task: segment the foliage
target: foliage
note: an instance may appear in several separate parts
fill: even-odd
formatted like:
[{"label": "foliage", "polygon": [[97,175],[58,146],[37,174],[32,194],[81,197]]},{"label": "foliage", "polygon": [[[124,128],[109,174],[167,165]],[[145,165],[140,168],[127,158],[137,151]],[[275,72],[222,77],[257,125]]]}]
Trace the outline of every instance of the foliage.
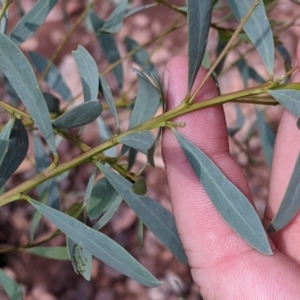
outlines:
[{"label": "foliage", "polygon": [[[16,201],[25,200],[37,210],[32,218],[31,243],[20,248],[0,248],[0,252],[21,251],[61,260],[70,259],[75,271],[89,281],[93,256],[144,285],[154,287],[162,284],[121,246],[101,232],[102,227],[111,219],[123,200],[138,216],[139,239],[143,238],[140,230],[144,224],[181,262],[186,263],[187,259],[178,235],[173,215],[159,203],[146,195],[147,187],[142,175],[145,166],[135,173],[130,171],[138,151],[146,156],[148,165],[154,166],[154,152],[159,143],[162,128],[171,128],[187,158],[221,216],[238,235],[254,248],[266,255],[273,255],[265,231],[254,209],[242,193],[231,183],[205,154],[177,131],[175,127],[184,125],[171,122],[175,117],[210,106],[236,102],[237,122],[236,127],[228,129],[229,136],[234,136],[243,126],[245,119],[238,103],[273,105],[280,104],[296,116],[300,118],[300,83],[289,83],[290,75],[297,69],[289,67],[284,75],[274,79],[274,62],[275,44],[280,44],[279,52],[284,58],[286,66],[290,66],[290,59],[283,45],[278,39],[273,22],[268,21],[272,1],[229,1],[187,0],[187,5],[179,7],[166,0],[158,0],[149,5],[134,7],[125,0],[120,0],[105,21],[98,16],[94,7],[97,1],[89,1],[80,17],[65,34],[63,41],[50,59],[34,52],[28,53],[29,60],[19,46],[37,31],[58,1],[52,0],[39,0],[9,33],[6,29],[10,16],[9,8],[12,1],[2,0],[0,35],[0,68],[4,85],[12,102],[0,101],[0,106],[7,114],[7,122],[2,124],[0,135],[0,186],[4,186],[26,157],[29,145],[29,136],[34,136],[35,160],[37,174],[21,184],[10,189],[0,196],[0,206]],[[188,80],[188,90],[180,105],[166,113],[162,84],[146,47],[151,44],[158,45],[159,40],[183,26],[188,28],[187,40],[189,61]],[[247,89],[219,96],[196,104],[194,99],[210,76],[217,76],[221,73],[226,55],[244,43],[257,50],[270,77],[265,79],[241,57],[236,64]],[[81,44],[73,54],[81,80],[84,103],[74,106],[75,98],[56,65],[57,56],[72,34],[84,20],[87,31],[91,29],[109,65],[106,70],[98,70],[97,63],[88,51]],[[161,5],[173,10],[180,16],[170,28],[147,43],[141,45],[131,37],[125,37],[126,54],[121,56],[115,36],[121,29],[126,19],[148,9],[160,9]],[[94,164],[82,203],[62,209],[56,178],[85,163]],[[289,186],[277,214],[269,226],[269,231],[276,231],[289,223],[299,209],[300,205],[298,194],[300,159],[297,160]],[[207,66],[206,46],[210,28],[218,32],[217,58],[209,61],[211,66],[206,77],[198,87],[193,85],[199,69],[206,59]],[[256,108],[257,125],[267,162],[270,166],[274,143],[274,135],[262,112]],[[124,87],[125,74],[124,61],[131,57],[141,70],[134,69],[137,79],[137,95],[133,98],[129,98]],[[66,162],[61,162],[57,149],[58,138],[67,140],[84,152]],[[54,224],[58,230],[43,242],[35,242],[34,235],[42,216]],[[87,134],[84,125],[97,121],[102,143],[92,147],[82,142],[81,137]],[[11,299],[20,299],[21,291],[17,284],[0,269],[0,282]],[[222,10],[231,12],[226,16],[234,25],[233,16],[237,19],[238,27],[225,25],[226,18],[217,23],[212,22],[212,15]],[[49,247],[44,244],[60,233],[66,235],[66,247]],[[122,132],[119,122],[119,113],[124,110],[131,112],[128,129]],[[115,120],[113,131],[103,120],[100,113],[109,109]],[[110,87],[105,77],[111,71],[117,83],[117,90]],[[247,88],[249,79],[256,80],[257,86]],[[123,148],[117,154],[116,146],[120,144]],[[155,117],[161,105],[163,113]],[[102,174],[101,178],[95,182],[96,174]],[[41,75],[39,81],[34,71]],[[21,109],[20,100],[25,108]]]}]

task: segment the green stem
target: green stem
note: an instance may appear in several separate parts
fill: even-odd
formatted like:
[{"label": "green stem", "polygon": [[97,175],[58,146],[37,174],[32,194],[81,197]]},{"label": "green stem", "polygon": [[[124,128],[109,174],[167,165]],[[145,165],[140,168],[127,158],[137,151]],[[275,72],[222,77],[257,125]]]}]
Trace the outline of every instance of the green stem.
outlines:
[{"label": "green stem", "polygon": [[10,5],[11,3],[12,5],[13,0],[6,0],[1,8],[0,13],[0,21],[1,21],[7,10]]}]

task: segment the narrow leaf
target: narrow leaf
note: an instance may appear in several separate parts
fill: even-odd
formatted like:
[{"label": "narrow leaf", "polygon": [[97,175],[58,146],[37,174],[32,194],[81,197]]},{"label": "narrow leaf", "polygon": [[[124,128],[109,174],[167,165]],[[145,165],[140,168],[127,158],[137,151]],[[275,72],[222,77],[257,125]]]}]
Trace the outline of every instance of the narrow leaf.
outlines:
[{"label": "narrow leaf", "polygon": [[[57,67],[52,64],[45,77],[44,80],[48,86],[60,95],[63,99],[67,101],[71,101],[73,97],[69,88],[66,84],[60,72]],[[35,52],[31,51],[29,51],[29,57],[37,71],[38,72],[42,74],[46,69],[48,65],[49,61],[48,59],[41,55]]]},{"label": "narrow leaf", "polygon": [[43,92],[43,95],[47,105],[49,112],[54,114],[58,114],[59,112],[59,106],[60,102],[58,98],[49,93],[45,92]]},{"label": "narrow leaf", "polygon": [[0,33],[0,69],[6,76],[24,104],[26,108],[40,130],[47,142],[52,152],[56,154],[56,149],[48,109],[42,94],[38,87],[38,85],[33,71],[27,59],[18,47],[6,36]]},{"label": "narrow leaf", "polygon": [[262,145],[263,152],[268,166],[269,166],[270,169],[272,164],[273,153],[275,141],[275,136],[272,130],[268,124],[266,122],[262,113],[262,112],[257,109],[256,108],[257,124],[260,138]]},{"label": "narrow leaf", "polygon": [[18,95],[9,81],[5,75],[2,76],[2,77],[5,88],[6,91],[9,96],[10,102],[13,106],[17,107],[20,101],[19,102],[19,97]]},{"label": "narrow leaf", "polygon": [[20,165],[24,159],[27,153],[29,143],[28,142],[28,136],[25,128],[21,120],[16,119],[12,130],[10,134],[8,150],[3,159],[2,163],[0,167],[0,186],[1,188],[10,177],[17,169]]},{"label": "narrow leaf", "polygon": [[194,82],[203,59],[207,43],[208,35],[210,27],[212,11],[212,1],[210,0],[203,1],[195,0],[188,0],[187,3],[188,32],[188,54],[189,60],[188,83],[188,89],[190,93]]},{"label": "narrow leaf", "polygon": [[22,300],[23,296],[22,290],[20,286],[1,269],[0,270],[0,284],[3,288],[6,293],[11,300]]},{"label": "narrow leaf", "polygon": [[268,232],[274,232],[280,230],[290,222],[298,212],[300,207],[300,200],[299,196],[300,192],[300,156],[299,154],[290,180],[282,201],[278,210],[268,227]]},{"label": "narrow leaf", "polygon": [[198,148],[177,131],[173,130],[174,133],[184,153],[191,165],[201,183],[205,189],[212,202],[218,211],[230,227],[242,238],[255,249],[266,255],[271,255],[272,251],[269,244],[267,236],[260,220],[255,210],[249,201],[239,189],[229,181],[213,162]]},{"label": "narrow leaf", "polygon": [[132,128],[141,124],[149,120],[154,117],[155,113],[156,113],[160,103],[159,95],[158,91],[144,74],[137,70],[133,70],[137,73],[138,79],[138,91],[135,103],[131,117],[130,121],[129,128]]},{"label": "narrow leaf", "polygon": [[124,17],[124,19],[129,17],[133,15],[149,8],[151,8],[157,6],[157,2],[145,5],[138,7],[133,8],[126,13]]},{"label": "narrow leaf", "polygon": [[99,85],[98,72],[97,64],[93,58],[89,53],[83,46],[79,45],[77,50],[73,51],[73,55],[76,61],[79,71],[83,88],[84,101],[97,100],[98,90]]},{"label": "narrow leaf", "polygon": [[61,247],[57,246],[59,247],[41,247],[25,248],[24,250],[28,253],[37,255],[52,259],[61,260],[69,260],[68,252],[66,247]]},{"label": "narrow leaf", "polygon": [[[264,4],[262,0],[260,0],[259,4],[254,10],[249,18],[245,24],[243,28],[251,41],[256,48],[260,55],[270,75],[274,74],[273,73],[274,57],[275,56],[274,43],[271,27],[268,20],[265,10]],[[236,19],[240,22],[241,20],[247,13],[253,3],[252,0],[245,1],[235,0],[228,0],[227,2]]]},{"label": "narrow leaf", "polygon": [[91,196],[92,191],[95,178],[97,170],[97,169],[95,166],[94,169],[89,179],[83,203],[83,207],[85,207],[87,204]]},{"label": "narrow leaf", "polygon": [[17,44],[21,44],[27,39],[34,34],[43,23],[49,13],[59,0],[39,0],[27,14],[22,17],[22,18],[15,27],[12,32],[10,37],[12,41],[13,41]]},{"label": "narrow leaf", "polygon": [[92,101],[85,102],[71,109],[53,121],[52,124],[56,127],[64,129],[72,128],[81,126],[90,123],[96,119],[101,114],[102,110],[102,106],[99,101],[94,101],[90,100]]},{"label": "narrow leaf", "polygon": [[75,273],[78,274],[82,275],[85,279],[89,281],[91,276],[92,261],[92,257],[91,253],[84,248],[81,244],[78,244],[71,239],[67,237],[67,245],[68,251],[67,251],[73,267]]},{"label": "narrow leaf", "polygon": [[286,109],[291,112],[294,116],[298,118],[300,115],[300,91],[296,90],[286,89],[283,89],[279,90],[268,90],[268,93],[273,97]]},{"label": "narrow leaf", "polygon": [[[92,25],[93,30],[95,33],[97,37],[99,43],[103,51],[103,53],[106,58],[110,64],[112,64],[120,60],[121,58],[120,54],[118,50],[116,42],[114,36],[111,34],[97,34],[98,31],[103,27],[104,23],[95,13],[91,11],[89,15],[89,19]],[[120,63],[113,68],[113,72],[117,82],[119,90],[121,90],[123,85],[123,71],[122,64]]]},{"label": "narrow leaf", "polygon": [[132,133],[127,135],[119,139],[119,142],[125,145],[133,148],[147,155],[148,150],[150,149],[154,142],[155,141],[153,135],[150,131],[142,131],[144,132]]},{"label": "narrow leaf", "polygon": [[9,145],[9,139],[14,123],[15,120],[14,119],[10,119],[1,131],[0,136],[0,167],[5,156],[7,152]]},{"label": "narrow leaf", "polygon": [[103,95],[105,100],[109,107],[112,114],[113,115],[116,122],[117,129],[119,129],[119,123],[118,116],[115,104],[114,99],[111,92],[110,88],[104,78],[100,73],[99,75],[102,92]]},{"label": "narrow leaf", "polygon": [[113,172],[107,167],[98,163],[97,165],[112,185],[120,194],[135,213],[154,234],[178,259],[186,264],[187,260],[185,253],[178,235],[174,219],[172,214],[168,210],[152,199],[146,196],[140,196],[132,192],[131,193],[132,184],[127,180],[118,174]]},{"label": "narrow leaf", "polygon": [[105,177],[104,177],[97,181],[97,182],[93,188],[91,194],[90,199],[88,203],[88,208],[87,212],[90,219],[96,219],[107,210],[109,206],[113,203],[118,196],[119,195],[109,182]]},{"label": "narrow leaf", "polygon": [[234,136],[243,126],[245,122],[245,118],[240,107],[240,105],[236,104],[235,105],[237,115],[236,126],[232,128],[228,128],[228,133],[230,136]]},{"label": "narrow leaf", "polygon": [[[145,72],[150,74],[150,73],[154,74],[158,79],[159,77],[158,73],[154,65],[151,61],[151,59],[149,55],[145,49],[141,48],[141,49],[137,51],[132,55],[133,61],[139,65]],[[126,36],[124,41],[128,52],[134,51],[135,50],[139,48],[140,46],[135,40],[128,36]]]},{"label": "narrow leaf", "polygon": [[91,253],[91,254],[104,262],[113,268],[144,285],[152,287],[159,286],[161,283],[152,275],[139,263],[125,250],[115,242],[103,234],[86,226],[86,225],[71,217],[63,213],[53,209],[32,199],[28,201],[49,220],[55,224],[58,229],[59,229],[71,239],[79,245],[84,245],[85,249]]},{"label": "narrow leaf", "polygon": [[[57,184],[54,178],[50,178],[50,179],[44,182],[37,187],[40,198],[45,192],[47,196],[45,203],[53,208],[58,209],[60,208],[60,198],[58,189]],[[48,168],[50,164],[49,153],[47,153],[41,140],[38,135],[34,132],[34,154],[36,165],[36,173],[38,174],[42,172],[47,168]]]},{"label": "narrow leaf", "polygon": [[109,33],[117,33],[121,28],[123,24],[123,20],[125,15],[126,7],[127,9],[128,1],[126,0],[121,0],[101,29],[100,32]]},{"label": "narrow leaf", "polygon": [[107,210],[99,220],[94,224],[93,229],[98,230],[99,230],[106,225],[116,212],[118,209],[120,205],[123,200],[122,196],[118,195],[110,204],[110,205]]}]

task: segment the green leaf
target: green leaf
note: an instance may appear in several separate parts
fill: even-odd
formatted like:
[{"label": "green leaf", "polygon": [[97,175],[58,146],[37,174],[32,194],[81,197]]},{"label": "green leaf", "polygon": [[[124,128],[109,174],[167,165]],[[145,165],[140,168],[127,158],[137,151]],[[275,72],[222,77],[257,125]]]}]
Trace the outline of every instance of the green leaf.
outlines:
[{"label": "green leaf", "polygon": [[188,0],[187,3],[188,32],[188,54],[189,60],[188,83],[188,89],[190,93],[194,82],[202,62],[204,55],[207,43],[208,35],[210,27],[212,11],[212,0]]},{"label": "green leaf", "polygon": [[97,65],[93,58],[89,53],[83,46],[79,45],[77,50],[72,52],[79,70],[80,75],[83,88],[84,101],[97,100],[99,83],[99,78]]},{"label": "green leaf", "polygon": [[118,209],[120,205],[123,200],[122,196],[118,195],[110,204],[110,205],[106,211],[100,219],[94,224],[93,229],[98,230],[99,230],[106,225],[116,212]]},{"label": "green leaf", "polygon": [[[47,194],[47,199],[45,203],[53,208],[58,209],[60,208],[60,197],[58,189],[57,184],[54,178],[50,178],[50,179],[44,182],[37,187],[39,195],[40,196],[42,196],[44,192],[45,193]],[[36,165],[36,173],[38,174],[44,171],[45,169],[49,167],[50,163],[49,154],[45,149],[41,140],[38,135],[34,131],[34,154]]]},{"label": "green leaf", "polygon": [[298,213],[300,206],[300,200],[299,196],[300,190],[300,154],[299,154],[296,162],[294,168],[292,175],[280,206],[276,214],[272,220],[268,227],[268,232],[273,232],[278,231],[288,224],[294,217]]},{"label": "green leaf", "polygon": [[143,242],[144,236],[144,224],[140,218],[138,218],[138,242],[139,250],[141,250]]},{"label": "green leaf", "polygon": [[5,88],[6,91],[9,96],[10,103],[15,107],[17,107],[20,101],[19,102],[19,97],[18,95],[12,86],[7,78],[3,73],[2,76],[2,77]]},{"label": "green leaf", "polygon": [[0,284],[3,288],[6,293],[11,300],[22,300],[23,296],[22,290],[20,286],[1,269],[0,270]]},{"label": "green leaf", "polygon": [[105,177],[104,177],[100,179],[99,179],[93,188],[91,194],[90,198],[88,202],[87,212],[90,219],[97,219],[100,215],[104,213],[115,200],[118,196],[120,194],[116,191]]},{"label": "green leaf", "polygon": [[56,154],[56,149],[48,109],[42,94],[38,87],[38,85],[33,71],[27,59],[18,47],[6,36],[0,33],[0,69],[8,79],[38,127],[46,140],[52,152]]},{"label": "green leaf", "polygon": [[275,136],[272,130],[268,124],[266,122],[262,113],[262,112],[257,109],[256,108],[257,124],[260,138],[262,145],[263,152],[268,166],[269,166],[270,169],[272,164],[273,153],[275,141]]},{"label": "green leaf", "polygon": [[17,169],[20,165],[24,159],[27,153],[29,143],[28,142],[28,136],[25,128],[21,120],[16,119],[12,130],[10,134],[8,150],[3,159],[0,168],[0,186],[1,188],[10,177]]},{"label": "green leaf", "polygon": [[103,27],[101,28],[100,33],[117,33],[122,27],[126,9],[128,4],[128,1],[126,0],[121,0],[108,19],[105,23]]},{"label": "green leaf", "polygon": [[[265,10],[263,2],[260,0],[260,4],[256,7],[249,18],[245,24],[243,28],[251,41],[259,53],[267,69],[269,74],[272,75],[274,67],[274,58],[275,54],[273,37],[272,32]],[[227,2],[231,10],[238,21],[240,21],[246,14],[250,8],[253,3],[252,0],[243,1],[237,0],[228,0]]]},{"label": "green leaf", "polygon": [[61,230],[65,234],[76,243],[80,245],[84,245],[85,249],[91,253],[94,256],[101,260],[108,265],[129,277],[144,285],[152,287],[159,286],[161,283],[152,275],[125,250],[115,242],[103,234],[89,227],[75,219],[63,213],[53,209],[32,199],[28,201],[49,220],[55,224],[57,228]]},{"label": "green leaf", "polygon": [[27,14],[23,16],[21,20],[17,24],[13,30],[10,36],[11,40],[18,44],[22,43],[36,32],[41,25],[42,25],[49,13],[51,11],[58,1],[59,0],[39,0]]},{"label": "green leaf", "polygon": [[[57,67],[52,64],[47,73],[44,79],[45,83],[65,100],[70,102],[73,98],[73,97],[69,88],[66,84],[60,72]],[[47,68],[49,61],[48,59],[41,55],[35,52],[31,51],[29,51],[29,57],[37,71],[38,72],[42,74]]]},{"label": "green leaf", "polygon": [[83,203],[83,207],[85,207],[90,199],[92,191],[95,178],[97,170],[97,169],[98,168],[94,167],[93,171],[89,179]]},{"label": "green leaf", "polygon": [[[98,117],[96,121],[97,121],[97,125],[100,136],[100,138],[101,144],[112,137],[112,134],[107,126],[101,117]],[[108,149],[103,152],[106,155],[112,157],[116,157],[117,155],[117,147],[115,146],[113,147]]]},{"label": "green leaf", "polygon": [[131,189],[135,194],[140,195],[145,195],[147,192],[147,186],[144,178],[143,177],[139,177],[133,184]]},{"label": "green leaf", "polygon": [[[91,11],[89,15],[89,19],[92,25],[93,30],[95,33],[104,55],[110,64],[113,64],[121,59],[114,36],[111,34],[97,34],[99,30],[103,27],[104,23],[95,13]],[[123,82],[123,71],[122,64],[120,63],[113,68],[113,72],[117,82],[119,90],[122,90]]]},{"label": "green leaf", "polygon": [[147,155],[148,150],[149,150],[154,143],[154,139],[153,134],[149,131],[142,131],[144,132],[132,133],[127,135],[119,139],[119,143],[121,143],[125,145],[133,148]]},{"label": "green leaf", "polygon": [[0,167],[5,156],[7,152],[9,145],[9,139],[14,123],[15,120],[14,119],[10,119],[1,131],[0,136]]},{"label": "green leaf", "polygon": [[43,95],[47,105],[48,109],[50,113],[58,114],[59,112],[59,108],[60,102],[58,98],[49,93],[45,92],[43,92]]},{"label": "green leaf", "polygon": [[[158,79],[159,77],[158,73],[154,65],[151,61],[151,59],[149,55],[145,49],[142,48],[136,52],[132,55],[133,61],[139,65],[146,73],[150,73],[154,74]],[[124,41],[128,52],[134,51],[134,50],[139,48],[140,46],[135,40],[128,36],[126,36]]]},{"label": "green leaf", "polygon": [[52,259],[61,260],[69,260],[68,252],[66,247],[62,247],[59,246],[55,247],[37,247],[27,248],[23,249],[28,253],[37,255]]},{"label": "green leaf", "polygon": [[91,101],[85,102],[71,109],[53,121],[51,122],[54,126],[59,128],[66,129],[77,127],[90,123],[96,119],[101,114],[102,110],[102,106],[99,101],[95,101],[89,100]]},{"label": "green leaf", "polygon": [[187,259],[178,235],[177,230],[173,216],[167,209],[149,197],[136,195],[135,193],[131,192],[132,184],[127,180],[118,174],[112,171],[107,167],[98,163],[97,165],[112,185],[120,194],[135,213],[154,234],[181,262],[186,263]]},{"label": "green leaf", "polygon": [[286,72],[292,68],[292,63],[291,58],[287,50],[283,44],[280,45],[275,48],[283,59],[284,61],[285,70]]},{"label": "green leaf", "polygon": [[232,128],[228,128],[228,133],[230,136],[234,136],[243,126],[245,122],[245,118],[240,107],[240,105],[236,104],[235,105],[237,115],[236,126]]},{"label": "green leaf", "polygon": [[73,267],[75,273],[78,274],[82,275],[85,279],[89,281],[91,276],[92,261],[92,257],[91,253],[84,248],[81,244],[78,244],[71,239],[67,237],[67,245],[68,251],[67,251]]},{"label": "green leaf", "polygon": [[279,90],[268,90],[268,93],[274,98],[286,109],[291,112],[294,116],[298,118],[300,115],[300,91],[296,90],[286,89],[283,89]]},{"label": "green leaf", "polygon": [[141,124],[149,120],[154,117],[155,113],[156,113],[160,103],[159,94],[157,89],[144,74],[139,71],[134,69],[137,74],[138,78],[138,91],[135,103],[131,117],[130,121],[129,128],[132,128]]},{"label": "green leaf", "polygon": [[30,242],[32,243],[34,239],[35,234],[39,224],[40,224],[40,223],[42,216],[38,211],[34,211],[36,212],[33,215],[31,225],[30,232],[29,237],[30,235]]},{"label": "green leaf", "polygon": [[249,201],[239,189],[229,181],[213,162],[198,148],[177,131],[173,130],[174,133],[182,149],[190,164],[211,200],[213,204],[230,227],[243,239],[254,248],[266,255],[271,255],[272,251],[265,231],[259,218],[254,208]]},{"label": "green leaf", "polygon": [[243,58],[241,58],[237,63],[237,67],[242,76],[243,82],[245,87],[248,87],[248,82],[250,78],[256,81],[261,84],[263,84],[265,81],[252,67],[248,66],[245,59]]},{"label": "green leaf", "polygon": [[116,126],[118,130],[119,128],[119,123],[118,116],[115,104],[114,99],[111,92],[110,88],[104,78],[101,74],[99,74],[101,89],[102,89],[102,93],[106,102],[108,105],[112,114],[113,115],[116,122]]},{"label": "green leaf", "polygon": [[124,19],[129,17],[133,15],[149,8],[157,6],[157,2],[145,5],[138,7],[133,8],[130,10],[125,14]]}]

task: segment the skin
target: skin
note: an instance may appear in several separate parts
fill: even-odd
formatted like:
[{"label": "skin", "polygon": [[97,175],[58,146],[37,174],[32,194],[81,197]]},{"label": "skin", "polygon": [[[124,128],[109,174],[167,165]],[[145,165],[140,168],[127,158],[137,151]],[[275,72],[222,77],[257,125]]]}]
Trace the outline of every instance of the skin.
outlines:
[{"label": "skin", "polygon": [[[180,238],[187,255],[193,279],[204,299],[244,299],[300,299],[300,213],[283,229],[278,232],[269,235],[274,255],[268,256],[259,253],[244,242],[223,220],[214,207],[184,155],[176,139],[169,129],[164,131],[162,145],[173,210]],[[246,179],[241,169],[229,153],[227,129],[222,105],[191,113],[177,118],[173,121],[186,123],[185,127],[177,129],[208,155],[221,170],[247,197],[252,203],[252,199]],[[270,193],[263,222],[268,224],[276,212],[282,199],[300,149],[300,132],[296,126],[296,119],[285,110],[282,116],[277,135],[274,153],[270,184]],[[168,109],[177,106],[185,96],[187,89],[188,60],[186,56],[177,56],[170,60],[166,66],[164,80]],[[199,102],[217,96],[218,92],[213,81],[209,79],[195,101]],[[194,86],[198,86],[205,75],[205,70],[201,68]],[[300,67],[300,42],[297,49],[297,62]],[[293,80],[300,81],[300,77],[298,73]]]}]

